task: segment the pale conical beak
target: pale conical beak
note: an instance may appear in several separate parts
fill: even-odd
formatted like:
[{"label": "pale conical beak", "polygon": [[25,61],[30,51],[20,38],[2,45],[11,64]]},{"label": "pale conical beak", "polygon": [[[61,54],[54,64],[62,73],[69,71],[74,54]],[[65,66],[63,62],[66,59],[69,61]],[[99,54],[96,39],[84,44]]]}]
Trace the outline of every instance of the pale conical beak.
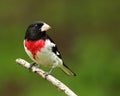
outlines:
[{"label": "pale conical beak", "polygon": [[42,33],[44,31],[50,30],[49,29],[51,28],[48,24],[44,23],[44,24],[41,28]]}]

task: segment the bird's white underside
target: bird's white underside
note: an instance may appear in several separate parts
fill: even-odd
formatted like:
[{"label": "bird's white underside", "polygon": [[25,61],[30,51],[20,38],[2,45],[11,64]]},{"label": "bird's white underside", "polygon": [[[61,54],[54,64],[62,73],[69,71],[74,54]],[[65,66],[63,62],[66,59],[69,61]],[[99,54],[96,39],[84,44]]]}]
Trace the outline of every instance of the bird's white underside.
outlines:
[{"label": "bird's white underside", "polygon": [[[24,44],[24,47],[26,52],[31,59],[39,65],[49,66],[56,67],[61,67],[59,66],[63,65],[63,61],[59,58],[58,57],[55,53],[52,52],[52,47],[53,47],[56,45],[49,40],[46,40],[45,45],[44,47],[40,49],[40,51],[36,53],[36,59],[34,59],[32,54],[25,46]],[[56,53],[59,54],[59,52]]]}]

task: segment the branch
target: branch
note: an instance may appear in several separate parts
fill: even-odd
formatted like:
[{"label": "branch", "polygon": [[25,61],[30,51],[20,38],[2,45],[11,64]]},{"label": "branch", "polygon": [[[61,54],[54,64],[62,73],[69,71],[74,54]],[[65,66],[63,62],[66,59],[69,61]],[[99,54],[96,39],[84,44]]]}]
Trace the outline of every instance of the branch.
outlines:
[{"label": "branch", "polygon": [[[39,75],[43,78],[49,81],[50,82],[60,90],[66,94],[68,96],[78,96],[64,84],[60,81],[51,75],[47,75],[46,77],[45,73],[46,72],[41,69],[34,66],[32,66],[31,70]],[[27,68],[28,70],[30,67],[30,63],[29,63],[26,61],[20,58],[18,58],[17,60],[16,58],[16,63],[17,63]]]}]

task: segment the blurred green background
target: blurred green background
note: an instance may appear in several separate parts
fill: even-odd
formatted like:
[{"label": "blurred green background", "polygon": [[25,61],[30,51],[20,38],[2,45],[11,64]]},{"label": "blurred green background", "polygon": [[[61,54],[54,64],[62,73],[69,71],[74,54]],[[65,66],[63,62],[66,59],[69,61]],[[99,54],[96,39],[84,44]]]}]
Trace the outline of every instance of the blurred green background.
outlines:
[{"label": "blurred green background", "polygon": [[0,92],[1,96],[65,96],[63,93],[56,89],[53,85],[49,83],[45,80],[37,75],[20,66],[15,63],[15,59],[20,57],[25,59],[31,62],[31,61],[28,57],[24,51],[23,44],[24,35],[27,27],[31,23],[35,21],[42,20],[51,25],[52,29],[48,33],[54,40],[57,44],[63,56],[65,63],[78,75],[75,77],[70,77],[65,74],[59,69],[55,69],[52,74],[67,85],[79,96],[120,96],[120,1],[118,0],[57,0],[50,0],[52,1],[44,0],[0,0],[0,53],[0,58],[1,56],[0,63]]}]

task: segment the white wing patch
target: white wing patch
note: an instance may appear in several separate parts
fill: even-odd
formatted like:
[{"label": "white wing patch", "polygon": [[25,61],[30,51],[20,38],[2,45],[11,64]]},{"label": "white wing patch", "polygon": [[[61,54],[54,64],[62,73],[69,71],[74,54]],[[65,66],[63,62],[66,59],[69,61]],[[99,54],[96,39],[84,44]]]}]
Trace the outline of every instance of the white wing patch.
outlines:
[{"label": "white wing patch", "polygon": [[58,55],[60,55],[60,53],[58,52],[55,53]]}]

